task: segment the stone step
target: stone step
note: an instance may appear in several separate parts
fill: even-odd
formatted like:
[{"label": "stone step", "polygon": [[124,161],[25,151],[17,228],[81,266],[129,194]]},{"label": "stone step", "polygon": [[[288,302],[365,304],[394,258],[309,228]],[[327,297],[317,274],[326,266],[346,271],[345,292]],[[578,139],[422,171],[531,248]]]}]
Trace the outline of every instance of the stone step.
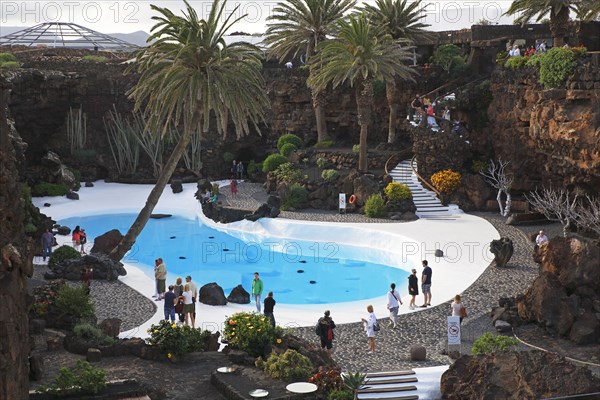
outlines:
[{"label": "stone step", "polygon": [[395,376],[393,377],[381,377],[367,378],[365,382],[365,386],[373,387],[373,386],[386,384],[390,384],[409,383],[418,382],[418,380],[415,376],[405,377],[401,377]]},{"label": "stone step", "polygon": [[382,393],[397,392],[401,392],[417,390],[417,387],[413,385],[407,386],[400,386],[378,387],[371,387],[358,389],[356,392],[365,394],[368,393]]},{"label": "stone step", "polygon": [[400,370],[398,371],[389,371],[375,372],[367,373],[366,376],[367,379],[371,378],[380,377],[401,376],[411,375],[415,375],[415,371],[411,370]]},{"label": "stone step", "polygon": [[384,400],[418,400],[419,396],[418,395],[414,395],[396,396],[390,397],[387,395],[384,397],[375,397],[370,394],[363,394],[365,395],[358,394],[356,399],[363,400],[375,400],[379,399]]}]

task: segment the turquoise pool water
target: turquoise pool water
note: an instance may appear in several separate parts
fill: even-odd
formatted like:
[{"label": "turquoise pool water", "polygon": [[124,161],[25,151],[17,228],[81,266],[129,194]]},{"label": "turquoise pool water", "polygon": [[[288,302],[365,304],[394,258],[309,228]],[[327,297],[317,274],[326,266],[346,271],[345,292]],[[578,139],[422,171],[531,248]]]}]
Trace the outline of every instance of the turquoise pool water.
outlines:
[{"label": "turquoise pool water", "polygon": [[[177,277],[191,276],[199,286],[212,282],[218,283],[224,290],[226,297],[234,287],[240,284],[250,293],[253,272],[258,271],[264,284],[263,298],[268,291],[273,291],[276,302],[284,304],[317,304],[356,301],[385,295],[391,282],[395,282],[401,295],[406,295],[408,273],[402,270],[383,265],[351,259],[352,255],[370,250],[330,243],[295,241],[283,241],[279,239],[260,239],[254,242],[247,242],[205,226],[197,219],[190,219],[174,216],[167,218],[150,220],[138,238],[136,243],[124,261],[134,261],[142,263],[147,274],[153,277],[154,259],[162,257],[168,269],[167,284],[174,283]],[[125,233],[137,215],[131,214],[113,214],[62,219],[59,223],[73,228],[78,225],[85,229],[90,243],[96,237],[112,229],[117,229]]]}]

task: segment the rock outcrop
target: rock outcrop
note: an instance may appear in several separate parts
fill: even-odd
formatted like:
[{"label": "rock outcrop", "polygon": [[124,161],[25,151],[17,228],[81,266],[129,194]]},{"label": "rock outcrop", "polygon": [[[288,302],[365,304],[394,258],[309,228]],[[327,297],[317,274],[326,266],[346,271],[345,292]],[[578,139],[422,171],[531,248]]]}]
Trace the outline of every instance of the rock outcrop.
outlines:
[{"label": "rock outcrop", "polygon": [[583,344],[600,343],[600,269],[597,264],[600,259],[600,248],[596,242],[587,239],[555,237],[551,239],[549,243],[539,247],[538,255],[541,259],[540,275],[517,303],[519,315],[522,319],[538,323],[556,333],[563,336],[567,336],[576,343]]},{"label": "rock outcrop", "polygon": [[113,229],[95,238],[93,248],[89,251],[92,253],[100,253],[109,254],[121,241],[123,237],[119,230]]},{"label": "rock outcrop", "polygon": [[227,304],[227,300],[224,294],[223,290],[217,283],[213,282],[202,286],[199,291],[199,302],[205,304],[216,306],[221,306]]},{"label": "rock outcrop", "polygon": [[93,279],[108,280],[117,280],[119,276],[126,276],[127,272],[121,262],[113,260],[103,253],[93,253],[95,254],[86,255],[78,259],[70,259],[62,261],[51,268],[51,271],[45,274],[46,279],[59,279],[61,278],[74,281],[81,280],[82,269],[93,269]]},{"label": "rock outcrop", "polygon": [[504,237],[497,240],[493,240],[490,246],[490,250],[494,255],[494,260],[497,268],[502,268],[506,267],[513,254],[514,250],[513,242],[510,238]]},{"label": "rock outcrop", "polygon": [[509,351],[480,356],[461,356],[441,377],[441,391],[443,399],[452,400],[475,399],[500,399],[507,400],[538,399],[598,392],[600,388],[600,379],[592,375],[589,369],[575,366],[558,355],[535,350],[536,351],[518,352]]}]

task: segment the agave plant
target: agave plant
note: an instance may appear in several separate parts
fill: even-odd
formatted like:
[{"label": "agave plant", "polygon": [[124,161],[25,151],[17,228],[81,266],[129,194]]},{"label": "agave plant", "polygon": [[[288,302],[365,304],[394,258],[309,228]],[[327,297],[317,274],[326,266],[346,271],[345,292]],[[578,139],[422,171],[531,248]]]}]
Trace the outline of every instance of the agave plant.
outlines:
[{"label": "agave plant", "polygon": [[361,388],[364,384],[366,380],[367,375],[359,372],[349,372],[342,375],[343,381],[347,388],[353,391],[355,400],[357,398],[356,395],[357,390]]}]

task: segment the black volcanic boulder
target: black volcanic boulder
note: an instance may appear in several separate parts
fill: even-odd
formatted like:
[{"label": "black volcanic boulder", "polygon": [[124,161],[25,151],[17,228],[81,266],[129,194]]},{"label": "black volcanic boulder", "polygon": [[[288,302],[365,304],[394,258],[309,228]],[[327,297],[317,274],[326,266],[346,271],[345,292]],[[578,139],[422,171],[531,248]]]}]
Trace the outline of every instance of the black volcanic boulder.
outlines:
[{"label": "black volcanic boulder", "polygon": [[54,278],[62,278],[74,281],[77,281],[81,279],[82,270],[85,268],[93,268],[93,279],[98,280],[115,280],[120,276],[126,275],[127,273],[122,263],[111,259],[106,255],[101,253],[86,255],[78,259],[70,259],[62,261],[51,268],[51,272]]},{"label": "black volcanic boulder", "polygon": [[65,236],[70,234],[71,233],[71,229],[69,227],[65,226],[59,226],[56,231],[58,235],[62,235]]},{"label": "black volcanic boulder", "polygon": [[180,193],[183,191],[182,180],[178,179],[173,179],[170,186],[171,186],[172,192],[176,194],[176,193]]},{"label": "black volcanic boulder", "polygon": [[250,302],[250,294],[244,289],[242,285],[237,285],[231,292],[227,299],[228,302],[239,304],[249,304]]},{"label": "black volcanic boulder", "polygon": [[123,237],[119,230],[114,229],[95,238],[93,247],[90,252],[93,253],[101,253],[108,254],[119,244]]},{"label": "black volcanic boulder", "polygon": [[205,285],[201,287],[199,294],[199,300],[201,303],[216,306],[221,306],[227,304],[227,300],[225,297],[223,289],[220,286],[213,282]]},{"label": "black volcanic boulder", "polygon": [[490,246],[490,250],[495,256],[494,260],[496,263],[496,267],[501,268],[506,267],[513,254],[514,250],[513,242],[510,238],[504,237],[497,240],[493,240]]}]

